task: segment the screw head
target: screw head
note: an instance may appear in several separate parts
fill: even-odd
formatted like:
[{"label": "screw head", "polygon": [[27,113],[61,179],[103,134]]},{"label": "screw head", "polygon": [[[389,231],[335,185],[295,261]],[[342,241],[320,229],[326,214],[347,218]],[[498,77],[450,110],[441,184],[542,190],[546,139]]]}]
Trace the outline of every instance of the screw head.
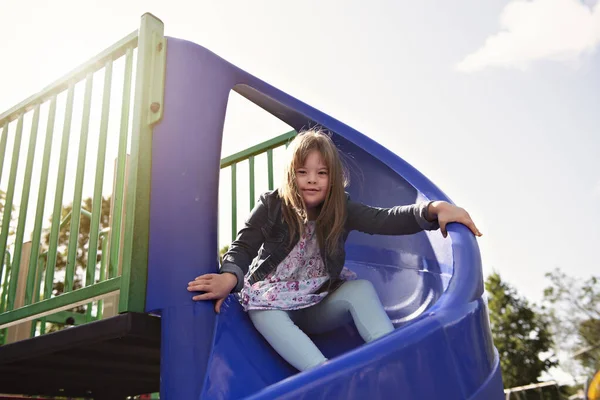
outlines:
[{"label": "screw head", "polygon": [[158,52],[162,51],[163,47],[163,43],[161,42],[159,42],[157,46],[157,51],[160,51]]},{"label": "screw head", "polygon": [[153,102],[150,107],[150,109],[153,113],[157,113],[160,109],[160,103],[156,102]]}]

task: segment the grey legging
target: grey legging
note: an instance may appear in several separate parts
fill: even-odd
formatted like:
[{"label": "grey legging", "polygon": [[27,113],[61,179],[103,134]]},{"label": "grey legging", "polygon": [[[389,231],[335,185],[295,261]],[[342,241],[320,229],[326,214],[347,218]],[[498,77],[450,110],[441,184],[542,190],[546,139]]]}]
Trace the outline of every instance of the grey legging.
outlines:
[{"label": "grey legging", "polygon": [[290,311],[276,310],[250,310],[249,315],[255,327],[278,353],[289,363],[300,371],[305,370],[321,364],[327,360],[322,353],[306,334],[326,332],[346,324],[352,318],[362,338],[368,343],[393,331],[393,326],[384,309],[371,282],[364,280],[347,281],[339,288],[316,305],[303,309]]}]

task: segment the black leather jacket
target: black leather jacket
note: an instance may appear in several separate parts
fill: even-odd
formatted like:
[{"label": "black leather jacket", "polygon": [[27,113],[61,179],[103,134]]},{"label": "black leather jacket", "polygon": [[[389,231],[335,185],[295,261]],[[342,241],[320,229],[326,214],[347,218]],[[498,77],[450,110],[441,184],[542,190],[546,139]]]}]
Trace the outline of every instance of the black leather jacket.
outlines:
[{"label": "black leather jacket", "polygon": [[[223,263],[219,272],[235,274],[238,281],[233,291],[238,292],[243,288],[245,276],[250,269],[249,279],[250,284],[262,280],[277,268],[299,241],[298,233],[290,243],[288,227],[282,216],[282,201],[276,189],[261,195],[245,224],[223,258]],[[351,201],[348,195],[345,229],[340,240],[341,250],[333,257],[321,250],[322,258],[330,278],[330,284],[337,280],[345,262],[344,244],[350,231],[355,230],[371,234],[396,235],[413,234],[425,229],[432,230],[440,228],[436,221],[432,222],[427,221],[428,202],[390,208],[378,208]]]}]

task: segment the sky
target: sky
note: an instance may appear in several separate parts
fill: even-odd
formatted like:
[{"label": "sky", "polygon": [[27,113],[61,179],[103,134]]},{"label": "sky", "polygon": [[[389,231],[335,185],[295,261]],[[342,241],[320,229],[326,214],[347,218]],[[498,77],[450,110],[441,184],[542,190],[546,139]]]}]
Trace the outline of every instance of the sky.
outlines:
[{"label": "sky", "polygon": [[[143,12],[151,12],[164,22],[166,35],[198,43],[252,74],[366,134],[415,166],[469,213],[484,235],[479,241],[485,274],[496,271],[531,302],[539,302],[547,282],[543,275],[556,267],[583,279],[598,271],[597,247],[600,242],[600,134],[600,89],[600,8],[594,0],[382,1],[321,1],[283,2],[274,0],[236,1],[81,1],[3,0],[0,4],[2,48],[0,67],[0,110],[7,110],[137,28]],[[252,114],[233,94],[226,124],[223,157],[286,131],[284,124]],[[262,135],[247,135],[248,122],[265,125]],[[101,92],[102,77],[93,80]]]}]

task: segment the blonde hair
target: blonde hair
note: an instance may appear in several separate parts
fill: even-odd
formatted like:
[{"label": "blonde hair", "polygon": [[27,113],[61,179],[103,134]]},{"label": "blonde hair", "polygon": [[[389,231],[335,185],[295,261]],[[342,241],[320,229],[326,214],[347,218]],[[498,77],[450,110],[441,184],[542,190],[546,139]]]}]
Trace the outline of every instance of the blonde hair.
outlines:
[{"label": "blonde hair", "polygon": [[283,217],[289,228],[291,241],[297,232],[302,236],[308,217],[306,207],[296,182],[296,169],[303,167],[308,155],[315,150],[319,152],[328,170],[329,182],[329,187],[317,218],[316,223],[317,239],[321,249],[326,249],[328,254],[336,254],[340,249],[339,241],[342,235],[346,217],[346,201],[345,188],[349,183],[347,171],[343,164],[338,150],[328,134],[320,129],[314,128],[298,134],[288,146],[288,161],[284,171],[283,181],[280,190]]}]

